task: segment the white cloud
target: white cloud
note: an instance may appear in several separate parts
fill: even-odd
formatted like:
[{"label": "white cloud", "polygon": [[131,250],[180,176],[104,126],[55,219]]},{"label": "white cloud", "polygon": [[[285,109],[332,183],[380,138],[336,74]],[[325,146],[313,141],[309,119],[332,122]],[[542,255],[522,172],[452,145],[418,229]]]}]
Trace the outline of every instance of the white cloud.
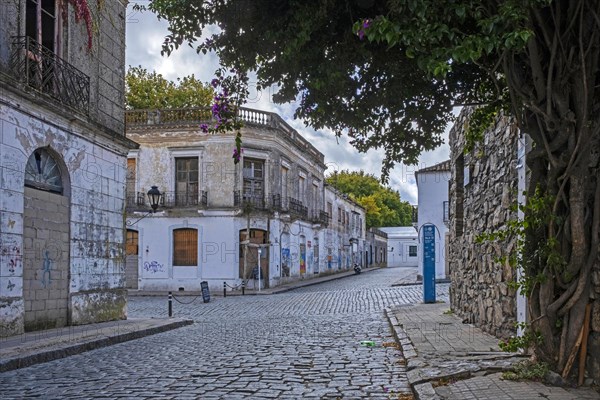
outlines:
[{"label": "white cloud", "polygon": [[[164,37],[167,33],[167,24],[163,21],[158,21],[154,15],[148,12],[139,14],[132,11],[130,5],[127,21],[127,39],[126,64],[134,66],[140,65],[150,70],[155,70],[170,80],[192,74],[202,81],[209,82],[213,77],[213,73],[218,67],[218,60],[214,54],[200,55],[186,44],[168,57],[159,55]],[[246,106],[277,113],[289,124],[300,133],[325,155],[325,162],[329,167],[326,174],[336,169],[356,171],[361,170],[379,177],[383,158],[383,150],[372,150],[366,153],[360,153],[350,145],[347,137],[336,138],[332,132],[327,130],[316,131],[305,126],[303,122],[292,118],[297,104],[277,104],[272,101],[273,88],[267,88],[260,92],[253,89],[251,76],[251,94]],[[418,166],[406,166],[400,163],[390,172],[390,186],[401,193],[401,198],[412,204],[417,204],[417,188],[414,176],[414,170],[436,164],[449,158],[449,149],[447,143],[448,129],[444,135],[445,144],[433,151],[422,153]]]}]

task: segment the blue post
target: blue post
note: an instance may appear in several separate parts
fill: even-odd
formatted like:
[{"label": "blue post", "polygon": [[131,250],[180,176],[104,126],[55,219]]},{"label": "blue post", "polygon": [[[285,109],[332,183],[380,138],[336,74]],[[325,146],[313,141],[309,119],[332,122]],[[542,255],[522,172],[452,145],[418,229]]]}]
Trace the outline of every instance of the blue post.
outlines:
[{"label": "blue post", "polygon": [[435,225],[431,224],[427,224],[422,227],[423,229],[423,294],[425,303],[436,303],[435,275]]}]

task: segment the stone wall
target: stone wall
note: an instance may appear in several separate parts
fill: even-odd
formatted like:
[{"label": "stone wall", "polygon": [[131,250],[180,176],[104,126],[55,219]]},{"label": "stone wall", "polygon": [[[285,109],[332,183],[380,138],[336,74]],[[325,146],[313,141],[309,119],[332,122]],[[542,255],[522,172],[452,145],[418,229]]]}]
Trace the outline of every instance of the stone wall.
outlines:
[{"label": "stone wall", "polygon": [[515,333],[516,311],[516,292],[508,286],[515,281],[516,271],[506,262],[499,262],[498,257],[511,253],[515,247],[513,238],[504,242],[492,241],[478,243],[477,238],[480,234],[494,232],[502,228],[507,221],[517,218],[516,212],[510,209],[517,199],[517,129],[507,117],[500,117],[494,126],[487,131],[483,140],[470,153],[465,153],[465,133],[471,109],[464,109],[450,133],[451,163],[450,204],[451,222],[448,254],[452,281],[451,294],[451,304],[455,313],[466,320],[499,337],[506,337]]}]

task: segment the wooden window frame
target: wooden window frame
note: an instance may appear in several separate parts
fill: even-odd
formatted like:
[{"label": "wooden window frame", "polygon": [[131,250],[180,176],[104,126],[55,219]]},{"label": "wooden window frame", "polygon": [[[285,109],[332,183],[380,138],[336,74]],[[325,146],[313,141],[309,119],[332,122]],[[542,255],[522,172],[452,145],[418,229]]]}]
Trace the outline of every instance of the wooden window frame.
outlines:
[{"label": "wooden window frame", "polygon": [[198,229],[192,228],[178,228],[172,230],[172,239],[173,247],[172,258],[173,266],[198,266]]}]

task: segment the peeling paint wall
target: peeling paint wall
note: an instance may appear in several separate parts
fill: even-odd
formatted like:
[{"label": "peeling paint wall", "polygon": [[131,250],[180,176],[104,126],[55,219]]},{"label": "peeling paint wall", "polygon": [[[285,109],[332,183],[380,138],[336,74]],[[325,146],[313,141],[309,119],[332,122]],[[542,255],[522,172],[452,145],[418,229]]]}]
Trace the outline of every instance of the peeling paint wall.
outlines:
[{"label": "peeling paint wall", "polygon": [[[16,80],[8,64],[13,36],[24,34],[24,2],[10,1],[0,4],[0,328],[0,336],[19,334],[24,331],[23,262],[29,256],[24,253],[24,179],[26,162],[35,149],[47,148],[58,155],[64,168],[65,186],[64,194],[69,200],[69,226],[67,238],[57,235],[47,238],[43,248],[33,248],[35,252],[43,252],[45,248],[59,249],[58,254],[68,254],[68,316],[70,323],[79,324],[125,317],[125,294],[120,291],[124,284],[124,255],[123,250],[126,153],[136,145],[124,138],[123,125],[125,4],[121,0],[88,1],[96,22],[92,50],[87,50],[87,32],[84,23],[76,23],[70,5],[64,34],[61,58],[90,77],[90,105],[88,114],[69,109],[44,93],[40,93]],[[41,213],[32,217],[32,225],[44,220]]]}]

